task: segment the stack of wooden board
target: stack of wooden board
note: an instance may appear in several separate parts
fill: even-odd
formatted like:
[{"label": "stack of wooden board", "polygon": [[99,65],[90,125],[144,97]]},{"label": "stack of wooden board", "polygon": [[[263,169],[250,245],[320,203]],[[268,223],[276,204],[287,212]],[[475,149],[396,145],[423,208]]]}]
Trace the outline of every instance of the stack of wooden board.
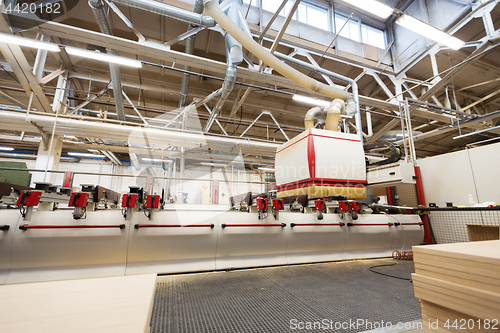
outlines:
[{"label": "stack of wooden board", "polygon": [[445,244],[413,247],[415,272],[412,276],[415,296],[420,299],[424,332],[500,332],[500,240],[491,241]]}]

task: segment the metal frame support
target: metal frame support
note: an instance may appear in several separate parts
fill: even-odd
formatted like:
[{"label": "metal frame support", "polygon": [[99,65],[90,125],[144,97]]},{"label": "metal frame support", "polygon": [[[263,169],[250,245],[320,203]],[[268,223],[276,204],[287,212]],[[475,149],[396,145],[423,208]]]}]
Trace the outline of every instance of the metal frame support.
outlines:
[{"label": "metal frame support", "polygon": [[272,118],[274,122],[278,127],[279,129],[286,139],[288,141],[290,140],[288,136],[284,131],[280,125],[271,113],[270,111],[262,111],[255,119],[245,130],[240,136],[241,137],[243,137],[250,128],[259,120],[262,115],[268,115]]},{"label": "metal frame support", "polygon": [[136,107],[125,92],[122,89],[122,93],[125,98],[131,106],[141,119],[147,127],[149,124],[146,120],[138,110]]},{"label": "metal frame support", "polygon": [[[215,122],[226,136],[228,135],[227,133],[216,117],[214,120]],[[212,110],[210,110],[210,108],[205,104],[203,104],[204,106],[211,116],[212,116]]]},{"label": "metal frame support", "polygon": [[188,31],[169,41],[164,43],[165,46],[169,46],[173,45],[190,37],[197,34],[198,33],[203,30],[207,28],[203,26],[199,26]]},{"label": "metal frame support", "polygon": [[134,33],[138,38],[139,42],[141,42],[145,41],[145,37],[135,28],[131,22],[119,9],[115,4],[110,1],[106,0],[104,0],[108,5],[115,13],[125,24],[128,28],[134,32]]},{"label": "metal frame support", "polygon": [[83,102],[77,106],[72,110],[68,113],[73,114],[77,112],[89,104],[94,100],[98,98],[104,94],[110,88],[109,85],[108,85],[98,92],[92,97],[86,101]]}]

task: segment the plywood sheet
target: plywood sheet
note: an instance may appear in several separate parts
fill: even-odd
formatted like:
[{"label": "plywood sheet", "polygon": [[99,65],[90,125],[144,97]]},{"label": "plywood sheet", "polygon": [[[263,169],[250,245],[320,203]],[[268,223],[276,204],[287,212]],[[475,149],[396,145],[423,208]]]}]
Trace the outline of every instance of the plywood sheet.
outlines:
[{"label": "plywood sheet", "polygon": [[484,319],[500,318],[500,294],[485,291],[476,288],[472,288],[438,279],[428,277],[417,274],[412,274],[413,283],[415,295],[419,299],[434,303],[468,315]]},{"label": "plywood sheet", "polygon": [[90,333],[105,332],[128,333],[149,332],[149,325],[156,282],[156,274],[128,276],[35,283],[19,284],[0,286],[0,332],[19,333],[33,332],[42,333],[48,332],[53,333]]},{"label": "plywood sheet", "polygon": [[443,244],[420,246],[414,246],[413,249],[414,254],[418,254],[421,253],[459,259],[470,260],[479,262],[498,267],[500,264],[500,240],[491,240],[493,241],[474,242]]},{"label": "plywood sheet", "polygon": [[[422,314],[422,319],[423,327],[425,332],[469,332],[473,333],[478,332],[482,332],[483,324],[482,320],[432,303],[420,299],[420,303]],[[453,327],[456,320],[458,328]],[[448,323],[449,327],[445,327]]]},{"label": "plywood sheet", "polygon": [[423,268],[417,264],[415,264],[415,270],[417,274],[437,279],[440,279],[457,284],[464,285],[474,288],[482,289],[483,290],[500,294],[500,288],[498,278],[487,278],[480,276],[472,274],[457,272],[450,271],[444,268],[442,269],[431,267],[425,267]]}]

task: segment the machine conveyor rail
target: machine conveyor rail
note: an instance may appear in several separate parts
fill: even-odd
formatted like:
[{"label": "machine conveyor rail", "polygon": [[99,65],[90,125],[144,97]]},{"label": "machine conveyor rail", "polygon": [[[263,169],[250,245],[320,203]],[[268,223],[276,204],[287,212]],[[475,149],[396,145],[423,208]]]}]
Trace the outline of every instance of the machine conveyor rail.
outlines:
[{"label": "machine conveyor rail", "polygon": [[221,226],[223,229],[227,227],[279,227],[286,227],[286,225],[285,223],[281,223],[279,224],[222,224]]},{"label": "machine conveyor rail", "polygon": [[343,226],[346,224],[344,223],[291,223],[291,225],[290,225],[292,228],[296,226]]},{"label": "machine conveyor rail", "polygon": [[195,224],[191,225],[171,224],[135,224],[134,228],[136,229],[143,228],[168,228],[187,227],[205,227],[214,228],[214,224]]},{"label": "machine conveyor rail", "polygon": [[125,224],[107,225],[32,225],[24,224],[19,227],[20,230],[37,229],[95,229],[114,228],[125,229]]}]

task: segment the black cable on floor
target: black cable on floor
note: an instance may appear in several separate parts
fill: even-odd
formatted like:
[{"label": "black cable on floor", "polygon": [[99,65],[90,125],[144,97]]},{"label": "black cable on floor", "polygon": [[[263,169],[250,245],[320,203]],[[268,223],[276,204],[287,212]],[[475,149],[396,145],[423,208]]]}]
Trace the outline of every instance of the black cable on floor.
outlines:
[{"label": "black cable on floor", "polygon": [[392,264],[387,264],[372,266],[368,270],[374,273],[389,277],[403,280],[410,281],[411,281],[411,278],[407,278],[395,276],[388,274],[383,273],[373,270],[373,268],[390,266],[394,266],[398,264],[398,262],[396,262]]}]

